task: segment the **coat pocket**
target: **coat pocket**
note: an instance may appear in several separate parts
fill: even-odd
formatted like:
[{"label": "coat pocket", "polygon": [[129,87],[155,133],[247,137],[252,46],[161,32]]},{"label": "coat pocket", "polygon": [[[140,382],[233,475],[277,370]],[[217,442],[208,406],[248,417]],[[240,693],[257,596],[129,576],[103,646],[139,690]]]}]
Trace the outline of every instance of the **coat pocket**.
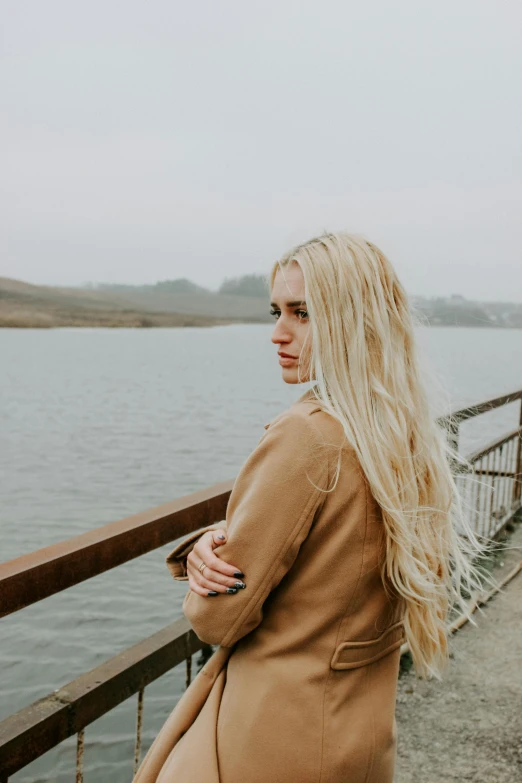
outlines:
[{"label": "coat pocket", "polygon": [[379,637],[368,640],[342,642],[338,644],[333,654],[330,666],[335,670],[344,670],[353,669],[373,663],[401,646],[405,639],[405,634],[403,620],[388,627]]}]

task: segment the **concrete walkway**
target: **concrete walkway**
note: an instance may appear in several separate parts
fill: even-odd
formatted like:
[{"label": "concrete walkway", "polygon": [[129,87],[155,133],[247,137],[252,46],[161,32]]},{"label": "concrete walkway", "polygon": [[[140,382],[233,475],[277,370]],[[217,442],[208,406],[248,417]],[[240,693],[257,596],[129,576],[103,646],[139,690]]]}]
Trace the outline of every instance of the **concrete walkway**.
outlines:
[{"label": "concrete walkway", "polygon": [[[475,783],[522,783],[522,570],[506,587],[474,615],[478,628],[468,623],[451,638],[452,658],[443,681],[421,681],[411,672],[400,677],[397,706],[398,750],[395,783],[447,783],[451,781],[471,781]],[[494,574],[498,581],[522,559],[522,524],[518,525],[506,544],[519,549],[505,551]]]}]

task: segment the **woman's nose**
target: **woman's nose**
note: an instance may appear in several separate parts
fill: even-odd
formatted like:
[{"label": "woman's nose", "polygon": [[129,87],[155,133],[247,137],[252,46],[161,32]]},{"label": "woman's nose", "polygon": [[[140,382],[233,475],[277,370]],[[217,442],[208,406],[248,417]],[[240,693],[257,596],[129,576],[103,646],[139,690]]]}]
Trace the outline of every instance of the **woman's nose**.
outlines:
[{"label": "woman's nose", "polygon": [[291,342],[292,336],[280,317],[274,328],[271,339],[273,343],[277,344]]}]

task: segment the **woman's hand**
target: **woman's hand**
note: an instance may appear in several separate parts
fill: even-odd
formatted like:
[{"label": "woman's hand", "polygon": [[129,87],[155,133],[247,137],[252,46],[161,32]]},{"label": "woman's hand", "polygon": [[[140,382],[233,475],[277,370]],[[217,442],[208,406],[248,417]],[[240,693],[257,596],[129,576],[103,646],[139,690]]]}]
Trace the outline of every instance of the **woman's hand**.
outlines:
[{"label": "woman's hand", "polygon": [[[217,529],[213,531],[207,531],[196,543],[187,557],[187,573],[189,580],[190,589],[202,597],[213,596],[223,593],[235,594],[237,590],[247,587],[241,579],[244,575],[238,568],[223,561],[214,552],[215,548],[225,543],[226,539],[226,530]],[[206,568],[200,568],[202,561],[206,564]]]}]

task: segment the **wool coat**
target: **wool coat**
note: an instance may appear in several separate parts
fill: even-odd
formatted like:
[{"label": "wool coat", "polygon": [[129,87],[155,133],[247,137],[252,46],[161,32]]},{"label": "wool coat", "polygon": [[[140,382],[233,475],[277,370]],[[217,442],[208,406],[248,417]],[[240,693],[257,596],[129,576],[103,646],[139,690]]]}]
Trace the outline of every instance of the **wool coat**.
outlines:
[{"label": "wool coat", "polygon": [[[245,590],[203,598],[189,589],[182,608],[199,638],[219,648],[188,687],[151,747],[136,776],[135,783],[392,783],[396,750],[395,702],[401,644],[404,640],[404,604],[382,580],[380,567],[386,552],[381,510],[371,493],[353,448],[347,444],[340,422],[320,408],[310,390],[265,427],[265,433],[237,476],[227,507],[226,523],[211,525],[184,539],[166,559],[175,580],[187,580],[186,558],[197,539],[208,530],[226,526],[228,540],[214,551],[244,572]],[[338,484],[329,492],[336,475],[340,456]]]}]

